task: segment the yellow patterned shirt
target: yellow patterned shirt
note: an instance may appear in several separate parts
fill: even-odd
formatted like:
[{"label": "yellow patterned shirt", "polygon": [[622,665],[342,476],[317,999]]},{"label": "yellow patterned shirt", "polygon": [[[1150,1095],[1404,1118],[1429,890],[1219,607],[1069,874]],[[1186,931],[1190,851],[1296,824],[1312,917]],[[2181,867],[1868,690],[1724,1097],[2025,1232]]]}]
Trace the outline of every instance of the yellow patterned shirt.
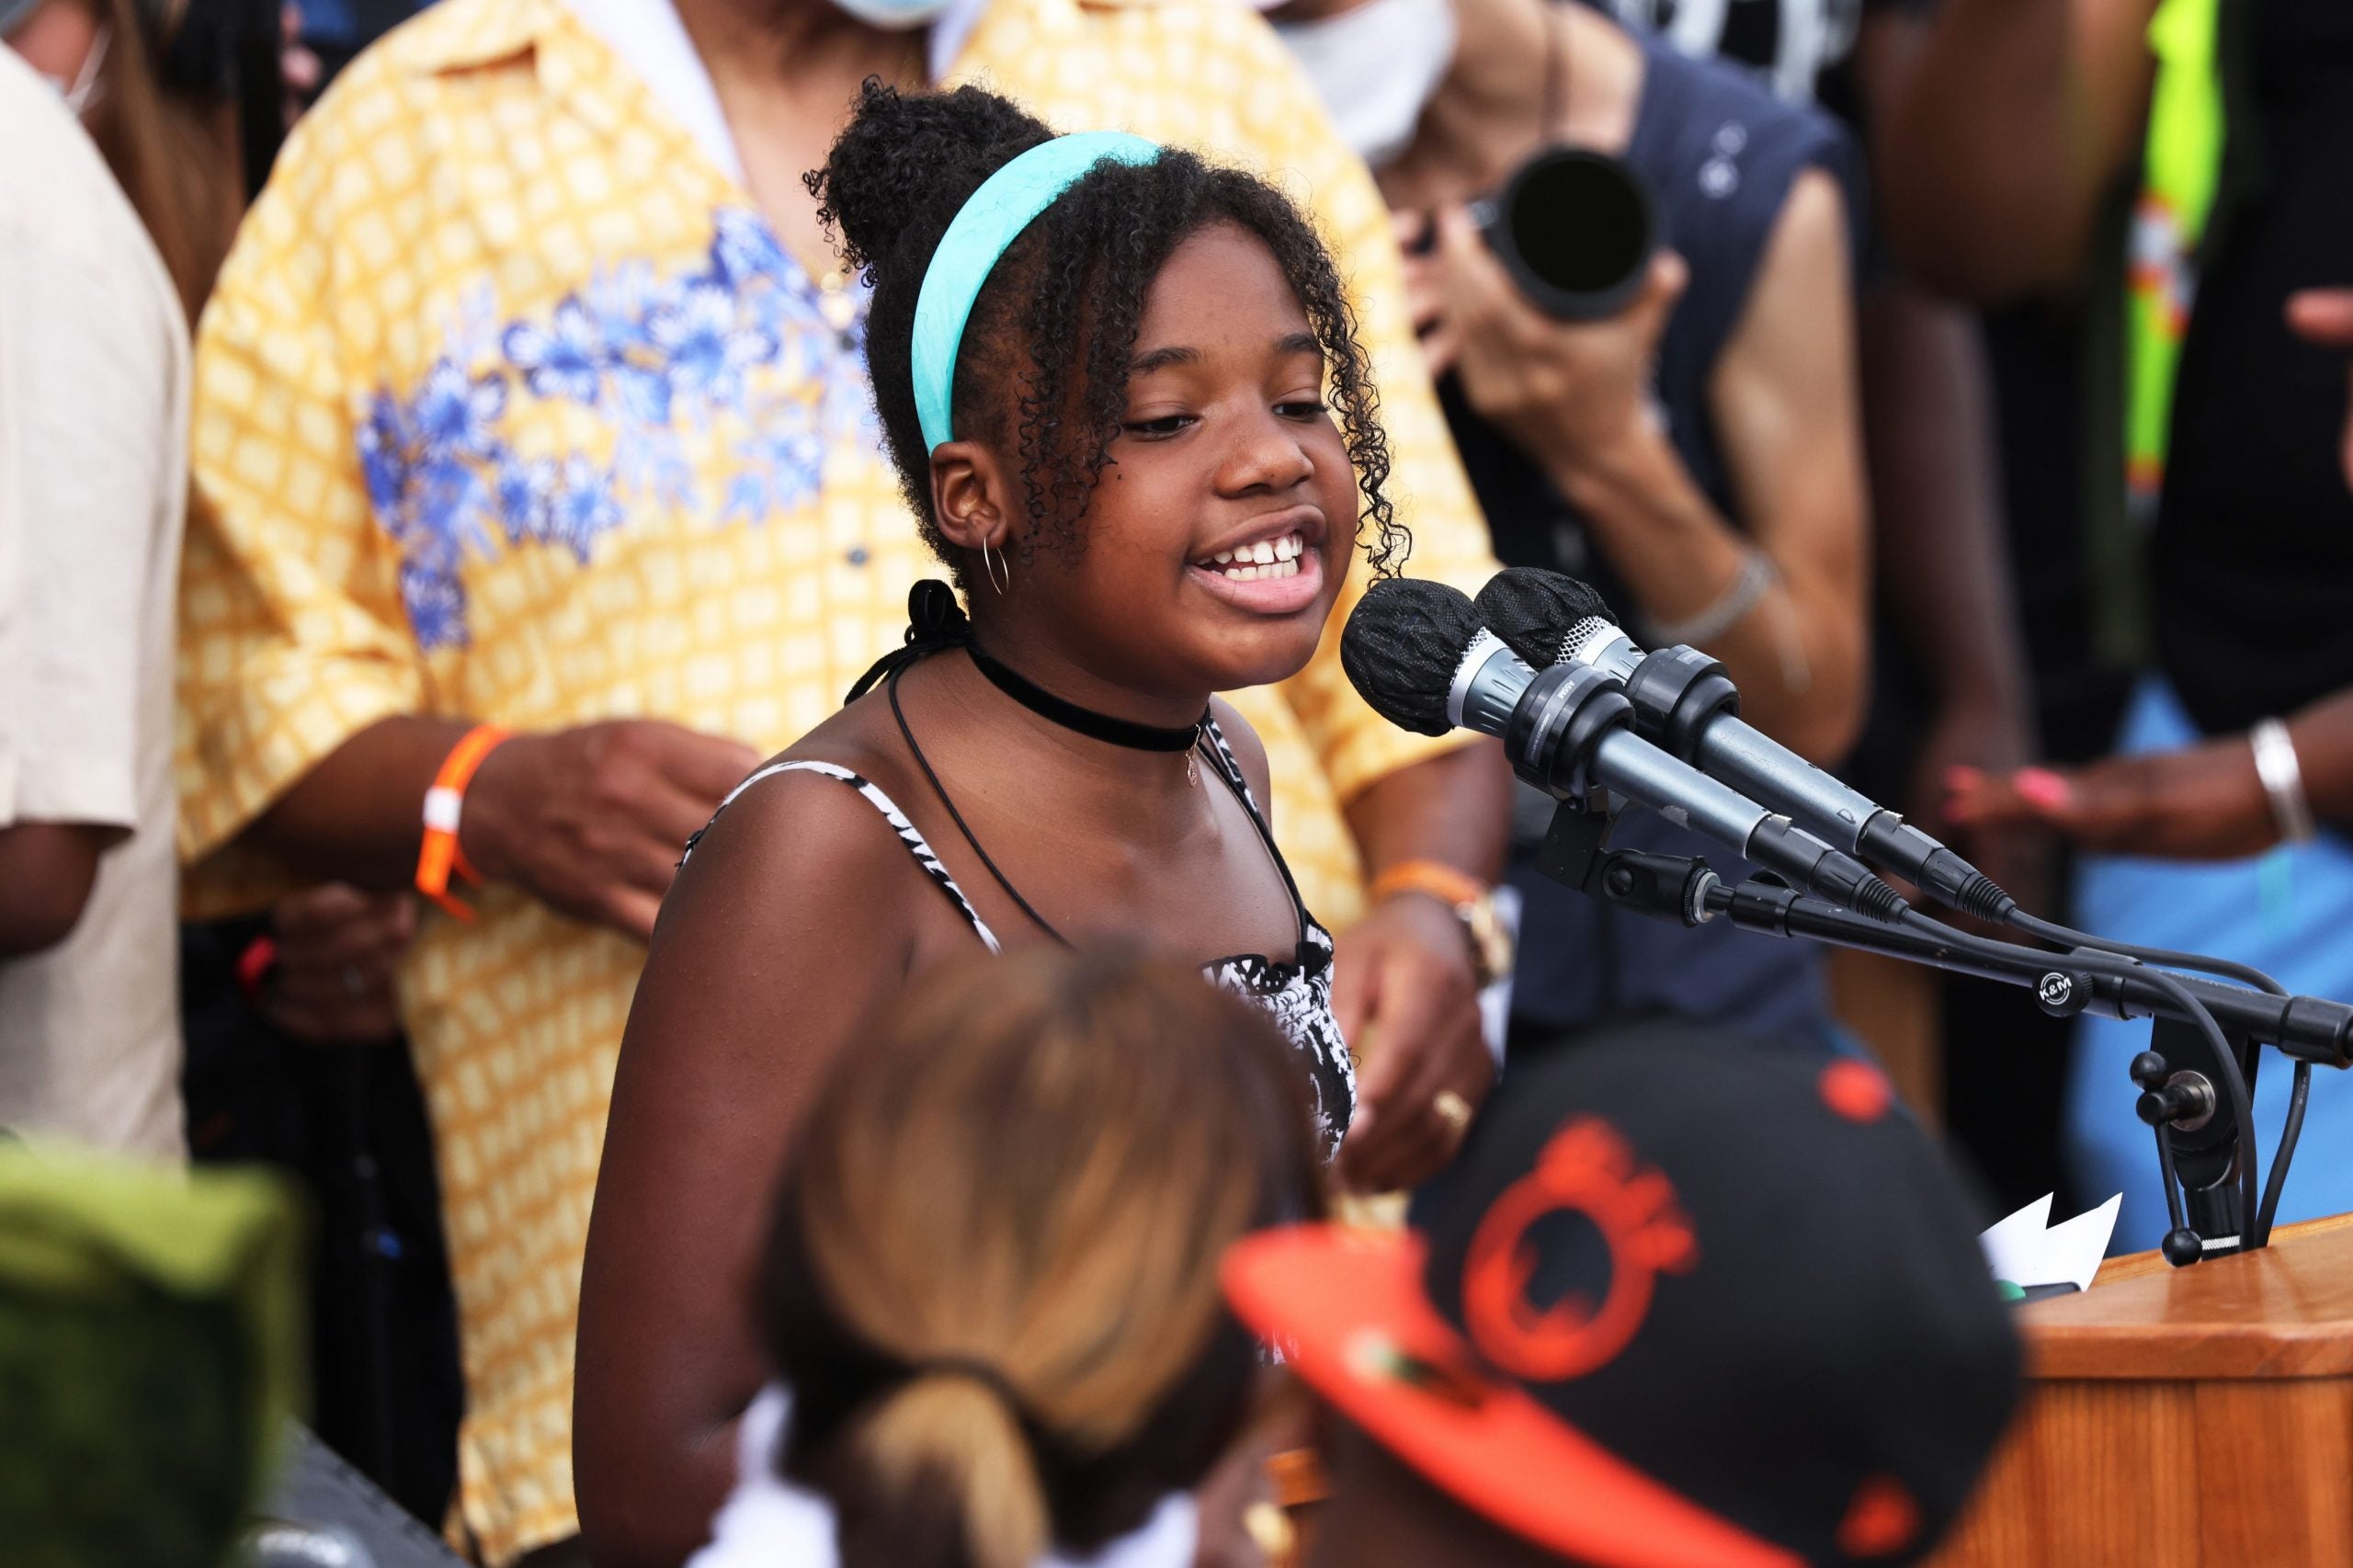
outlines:
[{"label": "yellow patterned shirt", "polygon": [[[364,54],[296,130],[239,238],[199,332],[194,462],[217,520],[192,532],[184,573],[178,783],[194,907],[248,906],[294,881],[234,836],[357,730],[390,714],[465,715],[529,731],[627,715],[659,716],[778,750],[835,710],[847,686],[901,633],[909,583],[935,574],[881,454],[863,371],[861,301],[819,290],[784,253],[746,194],[562,0],[446,0]],[[574,1531],[568,1420],[579,1267],[614,1063],[642,947],[492,888],[471,927],[429,915],[403,975],[403,1003],[437,1131],[470,1399],[460,1443],[462,1517],[493,1563]],[[1415,570],[1474,586],[1491,569],[1483,531],[1413,346],[1382,204],[1267,28],[1233,0],[1093,7],[1064,0],[995,0],[967,40],[952,74],[1007,92],[1063,128],[1122,127],[1267,171],[1310,208],[1352,274],[1397,463],[1392,488],[1415,534]],[[1337,927],[1361,910],[1359,870],[1340,803],[1437,745],[1381,723],[1349,690],[1336,658],[1337,619],[1313,665],[1289,684],[1237,696],[1270,754],[1279,837],[1311,907]]]}]

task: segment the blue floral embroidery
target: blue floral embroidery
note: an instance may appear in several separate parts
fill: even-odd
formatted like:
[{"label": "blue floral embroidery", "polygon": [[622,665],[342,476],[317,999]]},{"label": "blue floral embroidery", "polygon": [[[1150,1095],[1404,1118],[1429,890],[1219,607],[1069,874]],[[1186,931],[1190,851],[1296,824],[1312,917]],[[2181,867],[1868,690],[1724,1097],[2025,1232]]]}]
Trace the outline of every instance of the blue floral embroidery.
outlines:
[{"label": "blue floral embroidery", "polygon": [[552,459],[522,460],[509,453],[497,472],[494,498],[497,512],[509,543],[545,542],[550,537],[551,499],[554,487],[556,465]]},{"label": "blue floral embroidery", "polygon": [[734,448],[743,464],[731,481],[722,520],[756,521],[772,513],[791,510],[813,499],[823,463],[821,438],[814,430],[781,424],[767,431],[755,433]]},{"label": "blue floral embroidery", "polygon": [[775,358],[779,342],[761,327],[740,321],[736,296],[724,282],[711,279],[690,281],[678,297],[665,302],[650,318],[646,333],[662,359],[674,400],[698,411],[736,406],[744,401],[743,369]]},{"label": "blue floral embroidery", "polygon": [[[865,369],[865,291],[829,301],[812,285],[757,212],[733,209],[717,214],[708,256],[692,270],[665,278],[642,260],[606,267],[545,315],[500,324],[487,288],[470,292],[448,323],[443,352],[406,400],[383,388],[369,400],[357,435],[363,480],[377,517],[402,551],[401,594],[415,636],[424,649],[463,646],[470,636],[461,566],[468,553],[487,559],[501,548],[561,546],[585,565],[600,539],[648,506],[706,514],[717,524],[756,524],[809,503],[822,487],[825,453],[845,443],[879,441]],[[519,453],[501,433],[512,395],[586,407],[613,433],[610,452]],[[703,494],[684,438],[718,438],[731,460],[715,496]]]},{"label": "blue floral embroidery", "polygon": [[622,508],[615,494],[612,472],[599,468],[585,457],[575,455],[564,460],[561,483],[551,504],[550,533],[553,540],[570,548],[583,564],[588,562],[595,540],[620,524]]},{"label": "blue floral embroidery", "polygon": [[494,373],[471,380],[460,367],[444,358],[429,371],[413,406],[412,415],[417,435],[430,454],[444,457],[480,457],[489,454],[495,443],[494,429],[506,406],[505,379]]},{"label": "blue floral embroidery", "polygon": [[525,321],[510,326],[501,338],[506,360],[525,372],[528,386],[535,396],[551,399],[561,398],[593,405],[613,353],[585,306],[576,298],[567,298],[559,304],[549,327]]},{"label": "blue floral embroidery", "polygon": [[443,576],[414,564],[404,564],[400,575],[404,599],[419,643],[426,649],[464,643],[464,593],[453,576]]}]

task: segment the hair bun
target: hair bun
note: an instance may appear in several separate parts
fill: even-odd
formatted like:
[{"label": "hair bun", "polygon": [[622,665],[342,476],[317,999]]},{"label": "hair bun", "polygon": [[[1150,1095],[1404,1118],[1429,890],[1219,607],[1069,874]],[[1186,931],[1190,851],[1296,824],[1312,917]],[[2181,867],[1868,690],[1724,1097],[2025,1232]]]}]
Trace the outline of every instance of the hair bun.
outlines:
[{"label": "hair bun", "polygon": [[821,220],[833,225],[841,239],[846,263],[857,271],[892,263],[909,234],[921,233],[924,255],[904,259],[907,266],[925,264],[954,213],[990,175],[1021,153],[1052,138],[1049,127],[1002,97],[972,86],[907,96],[870,76],[861,87],[854,115],[832,148],[824,167],[807,176],[808,189],[822,202]]},{"label": "hair bun", "polygon": [[[976,1376],[970,1362],[919,1372],[866,1411],[850,1438],[858,1469],[836,1484],[835,1497],[844,1561],[962,1562],[972,1568],[1029,1568],[1052,1543],[1051,1520],[1028,1438],[1000,1378]],[[891,1542],[890,1556],[868,1547]]]}]

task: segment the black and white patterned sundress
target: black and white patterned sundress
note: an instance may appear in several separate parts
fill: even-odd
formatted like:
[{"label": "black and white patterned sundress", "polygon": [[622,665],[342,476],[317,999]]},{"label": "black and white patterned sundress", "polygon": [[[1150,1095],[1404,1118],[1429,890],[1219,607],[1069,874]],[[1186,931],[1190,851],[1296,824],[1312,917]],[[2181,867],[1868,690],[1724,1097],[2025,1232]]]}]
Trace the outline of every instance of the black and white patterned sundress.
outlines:
[{"label": "black and white patterned sundress", "polygon": [[[1203,973],[1220,987],[1263,1007],[1307,1066],[1324,1154],[1327,1161],[1335,1153],[1353,1115],[1356,1091],[1354,1069],[1330,1004],[1333,939],[1307,909],[1242,772],[1213,718],[1203,723],[1199,750],[1212,769],[1239,798],[1286,885],[1295,913],[1298,937],[1294,957],[1287,962],[1246,953],[1204,964]],[[833,778],[856,790],[885,819],[931,882],[947,897],[988,951],[1001,951],[1000,943],[918,829],[878,785],[847,768],[818,760],[773,763],[751,774],[721,802],[720,811],[764,778],[786,772],[809,772]],[[703,835],[699,832],[687,846],[688,856]]]}]

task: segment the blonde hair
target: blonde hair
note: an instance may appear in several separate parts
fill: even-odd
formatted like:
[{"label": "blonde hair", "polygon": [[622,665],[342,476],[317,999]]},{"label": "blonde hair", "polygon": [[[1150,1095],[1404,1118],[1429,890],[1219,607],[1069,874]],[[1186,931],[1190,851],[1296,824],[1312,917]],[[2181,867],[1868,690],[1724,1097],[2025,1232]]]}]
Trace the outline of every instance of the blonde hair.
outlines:
[{"label": "blonde hair", "polygon": [[1240,1426],[1256,1366],[1255,1350],[1221,1304],[1216,1268],[1225,1246],[1252,1227],[1319,1210],[1319,1176],[1298,1064],[1261,1012],[1212,988],[1196,971],[1121,952],[1043,949],[941,972],[844,1056],[810,1112],[788,1174],[769,1264],[769,1340],[796,1400],[786,1469],[834,1496],[845,1564],[1025,1568],[1052,1543],[1085,1551],[1136,1526],[1166,1492],[1196,1483]]}]

